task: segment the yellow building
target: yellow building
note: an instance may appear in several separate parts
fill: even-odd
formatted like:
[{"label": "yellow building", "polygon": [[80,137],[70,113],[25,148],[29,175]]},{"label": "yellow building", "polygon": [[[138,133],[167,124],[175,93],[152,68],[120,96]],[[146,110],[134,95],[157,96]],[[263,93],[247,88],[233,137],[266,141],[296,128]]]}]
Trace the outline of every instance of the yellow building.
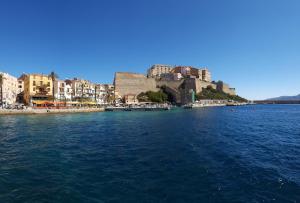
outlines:
[{"label": "yellow building", "polygon": [[38,74],[29,74],[25,76],[24,83],[24,100],[27,105],[31,105],[34,101],[39,100],[48,100],[52,99],[53,94],[52,90],[53,86],[52,83],[52,79],[48,75]]}]

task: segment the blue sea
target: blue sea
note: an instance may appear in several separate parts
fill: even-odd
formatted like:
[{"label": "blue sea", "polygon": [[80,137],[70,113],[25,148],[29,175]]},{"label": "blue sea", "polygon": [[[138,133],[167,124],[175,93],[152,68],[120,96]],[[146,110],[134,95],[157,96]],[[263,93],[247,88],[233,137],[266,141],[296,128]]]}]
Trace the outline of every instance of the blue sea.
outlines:
[{"label": "blue sea", "polygon": [[0,203],[19,202],[158,202],[288,202],[294,203],[300,202],[300,105],[252,105],[237,107],[215,107],[196,109],[180,109],[158,112],[109,112],[74,114],[0,116]]}]

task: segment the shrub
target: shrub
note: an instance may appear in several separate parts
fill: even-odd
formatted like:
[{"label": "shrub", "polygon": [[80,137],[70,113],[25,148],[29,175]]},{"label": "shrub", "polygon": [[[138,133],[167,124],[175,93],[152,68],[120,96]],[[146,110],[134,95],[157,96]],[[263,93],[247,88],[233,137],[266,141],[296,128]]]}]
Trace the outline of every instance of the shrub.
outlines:
[{"label": "shrub", "polygon": [[163,103],[167,101],[168,97],[165,93],[161,91],[156,92],[150,91],[146,91],[148,92],[143,92],[138,95],[137,97],[140,103],[141,102],[150,102]]},{"label": "shrub", "polygon": [[239,102],[247,102],[247,100],[237,95],[232,95],[222,92],[224,91],[219,91],[215,89],[214,89],[210,86],[206,87],[208,88],[203,88],[201,93],[196,94],[196,99],[199,100],[203,99],[218,100],[231,100]]}]

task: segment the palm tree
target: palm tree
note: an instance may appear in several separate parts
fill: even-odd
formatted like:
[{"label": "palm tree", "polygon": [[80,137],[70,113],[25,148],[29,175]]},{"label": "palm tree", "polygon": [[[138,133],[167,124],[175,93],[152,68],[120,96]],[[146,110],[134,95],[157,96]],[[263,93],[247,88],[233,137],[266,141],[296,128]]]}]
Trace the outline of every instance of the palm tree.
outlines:
[{"label": "palm tree", "polygon": [[53,101],[55,101],[55,94],[54,87],[54,83],[59,76],[53,71],[47,76],[51,77],[52,81],[52,93]]}]

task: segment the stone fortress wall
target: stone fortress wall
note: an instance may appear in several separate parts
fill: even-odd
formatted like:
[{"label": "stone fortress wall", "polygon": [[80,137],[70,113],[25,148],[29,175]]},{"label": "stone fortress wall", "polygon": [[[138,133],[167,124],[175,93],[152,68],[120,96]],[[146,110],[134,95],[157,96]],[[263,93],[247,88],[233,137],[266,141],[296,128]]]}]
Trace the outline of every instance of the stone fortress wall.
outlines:
[{"label": "stone fortress wall", "polygon": [[137,96],[139,94],[143,92],[151,91],[155,91],[155,92],[160,90],[160,88],[165,87],[165,90],[172,95],[176,103],[186,103],[191,102],[186,98],[191,98],[190,95],[192,91],[196,94],[201,92],[203,88],[210,86],[214,89],[221,90],[226,93],[233,95],[235,94],[235,89],[230,87],[225,83],[221,81],[213,82],[202,80],[198,78],[193,77],[189,77],[176,80],[167,80],[162,78],[158,78],[148,77],[142,74],[133,73],[125,72],[116,72],[114,81],[115,89],[115,94],[116,98],[123,98],[127,95],[133,95]]},{"label": "stone fortress wall", "polygon": [[123,72],[117,72],[115,75],[114,83],[115,87],[115,92],[116,96],[123,97],[126,95],[130,95],[132,94],[137,95],[142,92],[151,91],[158,91],[159,89],[154,78],[148,78],[144,75],[142,74]]}]

